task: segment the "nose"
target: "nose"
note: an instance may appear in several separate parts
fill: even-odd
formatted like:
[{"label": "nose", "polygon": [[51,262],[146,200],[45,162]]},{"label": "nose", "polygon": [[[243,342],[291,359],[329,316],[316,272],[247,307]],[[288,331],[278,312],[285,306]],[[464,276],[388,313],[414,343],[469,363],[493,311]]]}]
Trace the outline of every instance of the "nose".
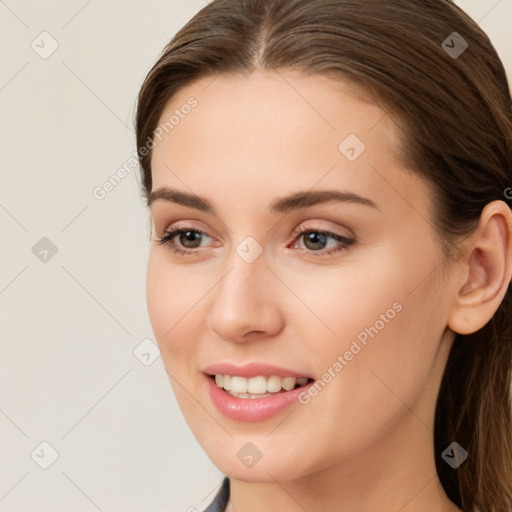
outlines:
[{"label": "nose", "polygon": [[211,307],[207,319],[208,328],[215,332],[221,338],[228,341],[239,343],[275,336],[283,327],[283,304],[279,303],[282,292],[278,286],[283,286],[273,273],[267,266],[268,262],[262,255],[254,262],[248,263],[235,254],[231,261],[231,265],[229,270],[214,289],[210,298]]}]

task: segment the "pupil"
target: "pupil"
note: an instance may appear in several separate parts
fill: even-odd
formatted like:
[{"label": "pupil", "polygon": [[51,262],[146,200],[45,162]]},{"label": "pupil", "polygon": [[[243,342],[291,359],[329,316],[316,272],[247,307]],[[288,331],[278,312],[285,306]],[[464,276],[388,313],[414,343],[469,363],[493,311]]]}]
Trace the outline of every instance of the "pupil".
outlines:
[{"label": "pupil", "polygon": [[308,237],[307,238],[307,242],[311,242],[314,244],[319,242],[319,240],[321,244],[325,243],[326,238],[324,235],[316,233],[310,233]]},{"label": "pupil", "polygon": [[[188,242],[193,242],[195,241],[201,236],[200,233],[193,231],[188,231],[184,233],[182,233],[182,237],[183,235],[187,238],[184,239]],[[183,246],[184,244],[187,248],[187,246],[184,242]],[[183,240],[180,241],[183,243]]]}]

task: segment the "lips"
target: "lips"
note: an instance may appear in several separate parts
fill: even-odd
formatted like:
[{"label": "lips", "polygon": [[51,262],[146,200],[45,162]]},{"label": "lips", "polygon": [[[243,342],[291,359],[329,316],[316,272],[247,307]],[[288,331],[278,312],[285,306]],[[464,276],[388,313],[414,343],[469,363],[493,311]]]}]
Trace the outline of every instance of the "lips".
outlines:
[{"label": "lips", "polygon": [[[206,385],[210,399],[219,412],[230,419],[247,422],[263,421],[272,417],[298,402],[298,395],[314,384],[314,378],[307,373],[303,373],[298,371],[269,364],[252,362],[244,365],[235,365],[231,363],[221,363],[207,366],[203,369]],[[234,393],[223,389],[216,383],[215,376],[220,383],[227,376],[240,380],[266,380],[260,377],[277,380],[283,379],[283,382],[293,381],[294,385],[290,390],[282,389],[278,392],[261,394],[261,398],[249,393]],[[296,379],[298,386],[300,381],[300,387],[294,387]]]},{"label": "lips", "polygon": [[212,378],[205,375],[204,380],[209,397],[212,403],[218,411],[226,417],[233,420],[244,422],[257,422],[267,420],[281,413],[291,406],[299,407],[304,407],[299,399],[301,393],[307,393],[310,386],[314,385],[313,381],[301,387],[288,391],[282,391],[271,395],[253,399],[243,398],[239,398],[232,396],[218,386]]},{"label": "lips", "polygon": [[296,371],[292,369],[286,368],[264,363],[251,362],[243,365],[237,365],[230,363],[220,363],[207,366],[202,370],[207,376],[222,375],[240,376],[247,378],[262,376],[269,377],[274,375],[282,378],[291,377],[299,378],[304,377],[310,379],[314,379],[313,375]]}]

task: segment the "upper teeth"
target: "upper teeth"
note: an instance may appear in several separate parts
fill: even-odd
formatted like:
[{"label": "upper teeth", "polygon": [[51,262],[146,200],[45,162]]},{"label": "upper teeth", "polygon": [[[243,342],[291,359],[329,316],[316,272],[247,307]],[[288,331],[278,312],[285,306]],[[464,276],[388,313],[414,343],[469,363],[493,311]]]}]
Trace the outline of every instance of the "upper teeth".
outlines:
[{"label": "upper teeth", "polygon": [[236,393],[263,394],[267,392],[274,393],[278,392],[283,388],[288,391],[294,389],[296,385],[300,386],[307,383],[308,378],[304,377],[299,378],[291,377],[282,378],[278,376],[272,376],[268,377],[262,376],[253,377],[248,379],[240,376],[223,375],[217,374],[215,380],[217,386],[231,392]]}]

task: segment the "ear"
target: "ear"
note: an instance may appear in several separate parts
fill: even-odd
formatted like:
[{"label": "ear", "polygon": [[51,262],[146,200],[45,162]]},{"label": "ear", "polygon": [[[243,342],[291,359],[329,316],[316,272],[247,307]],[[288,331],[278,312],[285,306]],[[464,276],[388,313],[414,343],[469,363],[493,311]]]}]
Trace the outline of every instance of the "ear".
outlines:
[{"label": "ear", "polygon": [[503,201],[493,201],[485,206],[481,214],[478,227],[472,235],[464,241],[466,249],[458,265],[462,265],[461,278],[456,284],[456,295],[448,320],[448,326],[455,332],[461,334],[470,334],[482,328],[494,315],[501,303],[511,281],[512,269],[512,212],[509,206]]}]

